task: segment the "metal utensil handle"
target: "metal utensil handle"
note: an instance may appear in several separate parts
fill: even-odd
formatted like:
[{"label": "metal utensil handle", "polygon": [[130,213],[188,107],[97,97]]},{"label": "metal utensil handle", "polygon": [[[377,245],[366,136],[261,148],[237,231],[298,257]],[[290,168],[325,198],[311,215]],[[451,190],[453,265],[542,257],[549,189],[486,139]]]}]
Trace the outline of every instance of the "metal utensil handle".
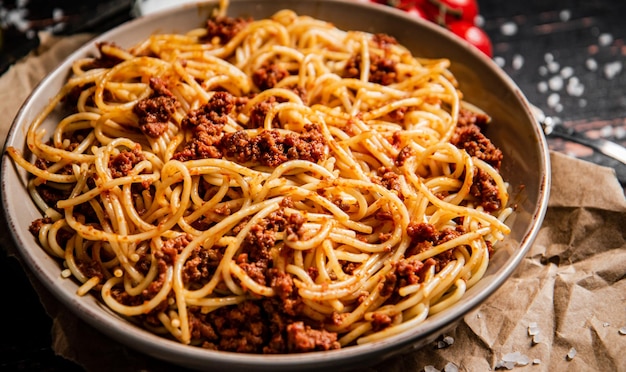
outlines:
[{"label": "metal utensil handle", "polygon": [[531,107],[534,112],[536,118],[547,136],[555,136],[587,146],[603,154],[619,161],[624,164],[626,164],[626,147],[620,145],[614,142],[600,138],[594,139],[584,136],[584,135],[573,130],[556,124],[553,118],[545,115],[541,109],[533,105]]}]

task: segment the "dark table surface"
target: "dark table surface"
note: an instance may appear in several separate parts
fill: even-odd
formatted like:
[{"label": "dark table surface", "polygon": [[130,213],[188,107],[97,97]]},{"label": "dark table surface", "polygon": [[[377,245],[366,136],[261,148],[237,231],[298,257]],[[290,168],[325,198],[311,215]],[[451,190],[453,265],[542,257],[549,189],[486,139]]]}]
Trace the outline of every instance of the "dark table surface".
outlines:
[{"label": "dark table surface", "polygon": [[[490,36],[494,46],[494,59],[513,79],[531,102],[555,118],[564,126],[592,138],[605,138],[626,146],[626,22],[622,19],[626,11],[626,2],[619,0],[576,1],[572,0],[479,0],[480,12],[478,22]],[[0,21],[4,38],[0,55],[0,73],[38,44],[36,30],[45,29],[62,34],[81,32],[101,32],[130,18],[130,0],[115,0],[99,1],[96,6],[90,2],[71,0],[54,1],[32,0],[28,1],[0,1]],[[38,297],[18,262],[1,251],[0,258],[0,283],[4,283],[3,299],[20,298],[20,307],[1,306],[1,315],[5,322],[0,333],[0,370],[80,371],[78,366],[54,354],[51,348],[51,321],[40,304]],[[615,169],[620,183],[626,186],[626,166],[587,147],[555,137],[547,137],[550,149]]]}]

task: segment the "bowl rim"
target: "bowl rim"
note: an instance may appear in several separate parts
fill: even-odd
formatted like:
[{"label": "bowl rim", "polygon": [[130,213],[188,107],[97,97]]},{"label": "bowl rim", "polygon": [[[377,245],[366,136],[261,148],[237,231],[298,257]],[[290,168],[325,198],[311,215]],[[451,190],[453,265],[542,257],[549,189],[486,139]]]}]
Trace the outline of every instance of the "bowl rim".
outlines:
[{"label": "bowl rim", "polygon": [[[504,268],[498,270],[498,280],[493,280],[477,295],[468,300],[456,304],[454,310],[429,317],[430,321],[418,327],[419,333],[404,332],[376,342],[334,350],[299,354],[262,355],[208,350],[179,343],[153,334],[128,322],[107,309],[94,298],[95,304],[111,316],[95,309],[82,298],[56,284],[60,276],[52,277],[44,271],[43,264],[24,248],[33,244],[24,240],[17,228],[19,224],[9,212],[9,206],[14,204],[7,192],[9,167],[16,167],[4,151],[1,163],[1,193],[2,209],[12,240],[22,259],[44,287],[81,319],[106,335],[150,356],[199,369],[205,368],[208,361],[243,369],[280,369],[297,366],[301,369],[362,363],[364,356],[374,352],[390,356],[404,349],[410,349],[417,338],[424,338],[440,332],[444,328],[451,326],[493,294],[512,274],[528,251],[539,230],[547,209],[551,179],[549,152],[544,134],[536,124],[535,133],[540,151],[541,172],[538,193],[538,202],[531,216],[531,226],[519,242],[519,246]],[[12,123],[5,144],[5,148],[15,141],[26,112],[32,104],[36,93],[61,74],[66,74],[71,62],[91,50],[95,42],[111,40],[113,36],[132,30],[140,25],[155,23],[173,12],[184,12],[201,4],[197,3],[179,6],[162,10],[130,20],[90,40],[67,57],[35,87],[19,110]],[[424,27],[450,40],[461,48],[469,48],[471,53],[494,71],[502,83],[516,95],[531,121],[535,122],[528,101],[513,80],[490,59],[473,47],[464,44],[461,40],[439,26],[420,19],[410,18],[419,27]],[[350,4],[355,7],[371,8],[394,17],[412,17],[392,8],[350,0],[302,0],[302,2]],[[234,0],[238,3],[258,3],[258,0]],[[205,5],[215,4],[217,0],[200,2]]]}]

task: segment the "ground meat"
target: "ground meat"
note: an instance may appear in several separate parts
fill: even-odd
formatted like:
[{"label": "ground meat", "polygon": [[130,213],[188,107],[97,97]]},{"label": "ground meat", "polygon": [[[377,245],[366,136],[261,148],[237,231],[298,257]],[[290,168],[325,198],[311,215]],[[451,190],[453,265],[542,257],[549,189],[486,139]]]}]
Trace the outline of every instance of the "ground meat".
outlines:
[{"label": "ground meat", "polygon": [[164,81],[154,77],[149,80],[150,86],[153,91],[152,95],[148,98],[139,101],[133,108],[133,112],[138,118],[138,122],[140,130],[149,137],[156,138],[163,134],[167,129],[169,121],[178,108],[180,104],[171,92]]},{"label": "ground meat", "polygon": [[396,191],[397,194],[400,194],[400,184],[399,180],[400,176],[391,169],[386,167],[380,167],[377,171],[378,177],[373,178],[372,181],[379,184],[392,191]]},{"label": "ground meat", "polygon": [[499,197],[498,189],[496,184],[492,177],[487,173],[480,169],[477,169],[474,175],[472,185],[470,188],[470,194],[478,199],[481,206],[488,212],[492,212],[501,208],[502,202]]},{"label": "ground meat", "polygon": [[[406,252],[405,257],[409,257],[432,248],[433,246],[441,244],[460,236],[466,232],[460,225],[455,228],[449,228],[439,231],[432,225],[427,223],[410,223],[407,229],[407,233],[411,238],[411,244]],[[447,265],[450,261],[454,259],[453,249],[445,251],[426,261],[420,271],[420,273],[425,271],[429,266],[436,265],[435,271],[437,272]],[[408,280],[413,280],[407,277]]]},{"label": "ground meat", "polygon": [[223,252],[216,248],[205,249],[200,247],[194,249],[185,263],[183,270],[183,282],[188,283],[203,283],[211,279],[220,262],[223,257]]},{"label": "ground meat", "polygon": [[256,163],[270,167],[275,167],[289,160],[305,160],[313,162],[317,162],[325,156],[325,140],[319,129],[316,125],[307,125],[303,134],[293,133],[289,133],[283,136],[276,130],[263,130],[256,136],[251,138],[244,132],[238,133],[238,132],[226,134],[221,141],[220,146],[223,150],[226,157],[234,157],[238,162],[243,163],[251,162]]},{"label": "ground meat", "polygon": [[52,219],[49,217],[45,217],[43,218],[37,219],[31,222],[31,224],[29,227],[29,232],[35,236],[36,237],[38,236],[41,229],[44,225],[53,223]]},{"label": "ground meat", "polygon": [[477,125],[482,129],[484,129],[490,120],[488,115],[462,108],[459,111],[458,121],[457,122],[457,126],[461,127],[465,126],[472,125],[472,124]]},{"label": "ground meat", "polygon": [[373,35],[372,41],[377,44],[380,48],[384,49],[388,49],[392,46],[398,44],[397,40],[394,37],[387,34],[381,33],[377,33]]},{"label": "ground meat", "polygon": [[[249,116],[249,120],[247,124],[247,128],[263,128],[264,124],[265,118],[272,107],[278,103],[278,100],[273,95],[267,99],[254,105],[251,110]],[[274,122],[278,120],[277,118],[274,118]]]},{"label": "ground meat", "polygon": [[[396,82],[397,80],[396,62],[388,58],[374,54],[370,58],[370,63],[369,82],[384,85],[389,85]],[[350,57],[344,69],[343,77],[360,79],[361,71],[360,71],[362,58],[360,53]]]},{"label": "ground meat", "polygon": [[296,322],[287,326],[288,340],[288,345],[287,347],[290,352],[322,351],[340,348],[340,344],[337,341],[337,334],[322,330],[313,329],[302,322]]},{"label": "ground meat", "polygon": [[207,21],[206,29],[207,33],[203,40],[210,42],[216,37],[222,45],[229,41],[249,24],[253,20],[249,19],[228,17],[218,17],[216,18],[212,18]]},{"label": "ground meat", "polygon": [[389,315],[385,314],[377,313],[376,312],[372,314],[372,330],[375,332],[381,331],[391,325],[392,321],[392,319]]},{"label": "ground meat", "polygon": [[437,237],[437,231],[434,225],[427,223],[415,223],[413,222],[408,225],[407,230],[407,235],[412,238],[412,243],[417,243],[427,241],[434,242]]},{"label": "ground meat", "polygon": [[[152,299],[162,288],[165,281],[168,264],[162,259],[157,259],[158,274],[154,281],[149,284],[140,294],[134,296],[127,293],[124,289],[123,285],[114,286],[111,290],[111,294],[114,299],[123,304],[129,306],[138,306]],[[153,317],[160,312],[167,308],[167,298],[154,309],[150,313],[145,315]],[[151,322],[158,324],[156,319]]]},{"label": "ground meat", "polygon": [[120,153],[109,160],[108,166],[111,172],[112,178],[117,178],[127,176],[138,163],[146,159],[141,150],[141,146],[137,145],[136,147],[131,150],[125,150]]},{"label": "ground meat", "polygon": [[395,164],[400,167],[404,164],[406,160],[410,158],[412,156],[412,152],[410,147],[408,146],[404,146],[399,152],[395,160]]},{"label": "ground meat", "polygon": [[450,142],[458,148],[466,150],[469,155],[474,156],[488,163],[497,170],[500,168],[503,155],[500,149],[499,149],[482,133],[480,127],[474,124],[462,126],[457,126]]},{"label": "ground meat", "polygon": [[88,278],[97,277],[100,279],[104,278],[103,268],[99,261],[91,260],[76,259],[76,265],[81,273]]},{"label": "ground meat", "polygon": [[261,91],[272,88],[280,81],[289,75],[289,71],[282,67],[278,64],[272,63],[268,63],[253,72],[252,79],[253,82]]}]

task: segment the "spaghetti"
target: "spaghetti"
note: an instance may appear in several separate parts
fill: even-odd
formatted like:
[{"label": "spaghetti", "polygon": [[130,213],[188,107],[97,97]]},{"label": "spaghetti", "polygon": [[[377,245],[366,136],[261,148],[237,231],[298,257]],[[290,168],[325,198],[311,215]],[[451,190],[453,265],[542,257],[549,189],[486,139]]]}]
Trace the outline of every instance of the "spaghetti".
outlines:
[{"label": "spaghetti", "polygon": [[[390,36],[341,30],[324,21],[283,10],[263,20],[228,18],[221,9],[204,27],[184,34],[156,34],[127,50],[110,43],[98,44],[100,56],[76,60],[68,82],[30,126],[26,144],[36,159],[32,164],[13,147],[7,150],[14,161],[32,174],[28,190],[45,215],[30,226],[44,250],[64,262],[63,277],[72,277],[81,283],[77,294],[96,293],[109,308],[156,333],[201,347],[248,353],[287,353],[331,349],[374,341],[406,330],[453,305],[485,274],[492,246],[510,231],[503,221],[509,215],[507,186],[498,172],[503,155],[480,131],[490,121],[485,113],[465,103],[446,59],[417,58]],[[41,123],[62,113],[48,143]]]}]

